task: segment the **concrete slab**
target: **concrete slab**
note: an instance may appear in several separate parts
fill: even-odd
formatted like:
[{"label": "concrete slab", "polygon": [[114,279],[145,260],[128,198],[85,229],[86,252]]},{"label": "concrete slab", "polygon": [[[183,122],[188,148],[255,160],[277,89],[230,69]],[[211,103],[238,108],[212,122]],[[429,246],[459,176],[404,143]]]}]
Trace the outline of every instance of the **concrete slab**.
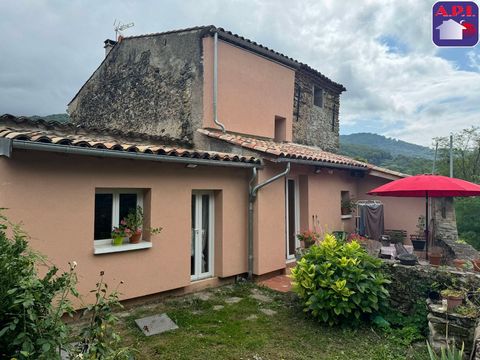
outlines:
[{"label": "concrete slab", "polygon": [[218,311],[223,309],[225,307],[222,305],[214,305],[213,308],[214,311]]},{"label": "concrete slab", "polygon": [[261,311],[261,312],[268,316],[272,316],[278,313],[274,310],[263,308],[259,310]]},{"label": "concrete slab", "polygon": [[273,301],[274,300],[270,297],[263,294],[257,293],[253,293],[255,294],[251,294],[250,297],[257,300],[261,302],[269,303]]},{"label": "concrete slab", "polygon": [[167,314],[158,314],[160,315],[155,315],[135,320],[137,326],[141,329],[145,336],[150,336],[173,330],[178,329],[178,326],[169,318]]},{"label": "concrete slab", "polygon": [[193,296],[203,301],[206,301],[210,299],[212,295],[211,293],[207,292],[201,292],[197,293]]},{"label": "concrete slab", "polygon": [[242,298],[236,297],[231,297],[226,299],[225,298],[225,302],[228,304],[234,304],[239,302],[243,299]]}]

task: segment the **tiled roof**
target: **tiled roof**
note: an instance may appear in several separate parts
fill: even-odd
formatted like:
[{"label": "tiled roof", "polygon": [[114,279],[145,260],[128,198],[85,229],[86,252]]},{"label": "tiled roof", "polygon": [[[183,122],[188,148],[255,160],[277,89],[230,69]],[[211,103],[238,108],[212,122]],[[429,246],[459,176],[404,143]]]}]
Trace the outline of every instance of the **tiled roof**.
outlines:
[{"label": "tiled roof", "polygon": [[392,170],[383,167],[375,166],[371,166],[371,170],[376,171],[397,177],[402,178],[412,176],[407,174]]},{"label": "tiled roof", "polygon": [[204,31],[205,34],[212,33],[216,31],[219,33],[220,38],[224,38],[231,41],[238,41],[240,46],[256,51],[260,50],[265,56],[273,56],[278,61],[287,61],[288,65],[294,66],[299,69],[301,69],[314,75],[329,85],[338,92],[341,92],[346,90],[344,86],[333,81],[318,71],[308,65],[298,61],[284,54],[278,52],[265,46],[235,33],[213,25],[206,26],[200,26],[162,32],[129,36],[123,39],[131,39],[164,35],[176,33],[195,31]]},{"label": "tiled roof", "polygon": [[238,162],[254,164],[260,164],[260,160],[253,157],[246,157],[233,154],[184,148],[173,144],[165,144],[164,137],[149,137],[142,134],[113,132],[105,130],[103,131],[87,129],[67,124],[37,120],[33,121],[24,117],[17,117],[8,114],[0,116],[0,138],[39,143],[46,143],[67,146],[129,152],[140,153],[173,157],[212,160],[227,162]]},{"label": "tiled roof", "polygon": [[223,133],[219,131],[208,129],[197,130],[207,136],[221,140],[248,149],[276,157],[292,159],[312,161],[322,163],[327,163],[352,166],[362,168],[369,168],[369,164],[352,159],[348,157],[328,152],[316,147],[303,145],[289,142],[276,142],[271,140],[255,138],[237,134]]}]

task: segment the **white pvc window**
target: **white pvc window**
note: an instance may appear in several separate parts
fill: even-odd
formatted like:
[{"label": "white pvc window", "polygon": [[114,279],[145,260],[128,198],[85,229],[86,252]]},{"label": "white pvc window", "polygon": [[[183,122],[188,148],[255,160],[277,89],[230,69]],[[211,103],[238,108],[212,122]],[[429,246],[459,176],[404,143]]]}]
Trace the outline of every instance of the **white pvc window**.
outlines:
[{"label": "white pvc window", "polygon": [[130,211],[134,210],[138,206],[143,207],[143,191],[136,189],[96,189],[95,196],[94,225],[94,241],[110,241],[112,228],[119,226],[122,219],[127,216]]}]

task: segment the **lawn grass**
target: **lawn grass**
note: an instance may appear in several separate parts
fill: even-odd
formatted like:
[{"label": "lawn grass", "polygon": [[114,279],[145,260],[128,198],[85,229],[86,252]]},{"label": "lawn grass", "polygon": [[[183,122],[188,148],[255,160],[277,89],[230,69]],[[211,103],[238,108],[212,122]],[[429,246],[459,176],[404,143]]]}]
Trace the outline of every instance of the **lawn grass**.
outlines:
[{"label": "lawn grass", "polygon": [[[329,327],[321,325],[305,317],[293,294],[282,294],[250,284],[238,284],[209,290],[210,298],[202,301],[195,295],[169,299],[157,304],[134,308],[118,324],[122,339],[122,344],[136,348],[139,352],[135,359],[276,359],[342,359],[349,360],[428,359],[426,348],[423,344],[412,346],[402,345],[379,330],[366,326],[354,329],[346,327]],[[163,334],[145,337],[134,323],[135,318],[167,312],[180,328]],[[251,297],[252,291],[271,297],[272,302],[262,302]],[[243,299],[235,304],[227,304],[224,300],[231,297],[238,297]],[[261,308],[275,310],[275,314],[269,316],[261,312]],[[213,310],[214,305],[224,305],[222,310]],[[246,319],[254,315],[253,319]]]}]

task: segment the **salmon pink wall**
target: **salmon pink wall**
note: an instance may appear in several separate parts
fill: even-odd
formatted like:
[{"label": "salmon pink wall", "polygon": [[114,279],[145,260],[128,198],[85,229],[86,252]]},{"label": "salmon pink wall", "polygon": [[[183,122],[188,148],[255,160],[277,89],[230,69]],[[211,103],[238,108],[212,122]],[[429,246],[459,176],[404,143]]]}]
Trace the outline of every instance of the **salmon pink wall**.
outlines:
[{"label": "salmon pink wall", "polygon": [[[260,189],[258,193],[255,205],[254,234],[254,273],[259,275],[285,268],[286,254],[285,225],[285,179],[281,178]],[[266,167],[258,172],[258,184],[285,170],[285,165],[275,165],[268,162]]]},{"label": "salmon pink wall", "polygon": [[[292,125],[294,82],[295,74],[293,70],[248,51],[219,40],[218,45],[218,113],[219,121],[225,125],[228,131],[273,138],[275,133],[274,128],[275,115],[286,119],[286,141],[292,141]],[[204,127],[217,128],[213,121],[213,40],[210,36],[203,39],[204,69],[204,90],[203,95]]]},{"label": "salmon pink wall", "polygon": [[350,176],[350,171],[323,168],[320,174],[314,174],[311,168],[308,177],[308,210],[309,216],[308,223],[311,229],[315,228],[318,232],[322,234],[333,231],[345,231],[350,232],[354,230],[355,226],[354,218],[342,219],[341,214],[341,191],[349,191],[352,198],[357,198],[357,179]]},{"label": "salmon pink wall", "polygon": [[365,194],[369,191],[390,181],[392,181],[378,177],[368,176],[363,180],[359,184],[358,192],[362,195],[362,199],[376,199],[381,201],[384,205],[385,229],[392,229],[407,230],[407,243],[410,243],[409,236],[411,234],[416,234],[417,230],[416,226],[418,221],[418,217],[425,214],[425,200],[422,198],[378,197],[376,197]]},{"label": "salmon pink wall", "polygon": [[[24,228],[31,237],[31,245],[44,254],[55,264],[64,269],[68,268],[67,263],[74,260],[78,263],[79,289],[83,295],[93,288],[101,270],[105,271],[107,282],[113,286],[122,279],[126,284],[121,287],[122,299],[132,298],[190,285],[191,220],[191,190],[215,190],[215,200],[223,202],[216,207],[216,235],[215,259],[215,276],[224,277],[247,272],[246,241],[246,219],[248,179],[251,171],[245,169],[201,167],[189,169],[184,166],[142,161],[118,160],[28,152],[15,150],[11,159],[0,158],[0,207],[10,208],[6,213],[11,221],[24,223]],[[154,246],[150,249],[100,255],[93,255],[94,188],[131,188],[150,189],[151,225],[164,227],[162,233],[151,238]]]}]

